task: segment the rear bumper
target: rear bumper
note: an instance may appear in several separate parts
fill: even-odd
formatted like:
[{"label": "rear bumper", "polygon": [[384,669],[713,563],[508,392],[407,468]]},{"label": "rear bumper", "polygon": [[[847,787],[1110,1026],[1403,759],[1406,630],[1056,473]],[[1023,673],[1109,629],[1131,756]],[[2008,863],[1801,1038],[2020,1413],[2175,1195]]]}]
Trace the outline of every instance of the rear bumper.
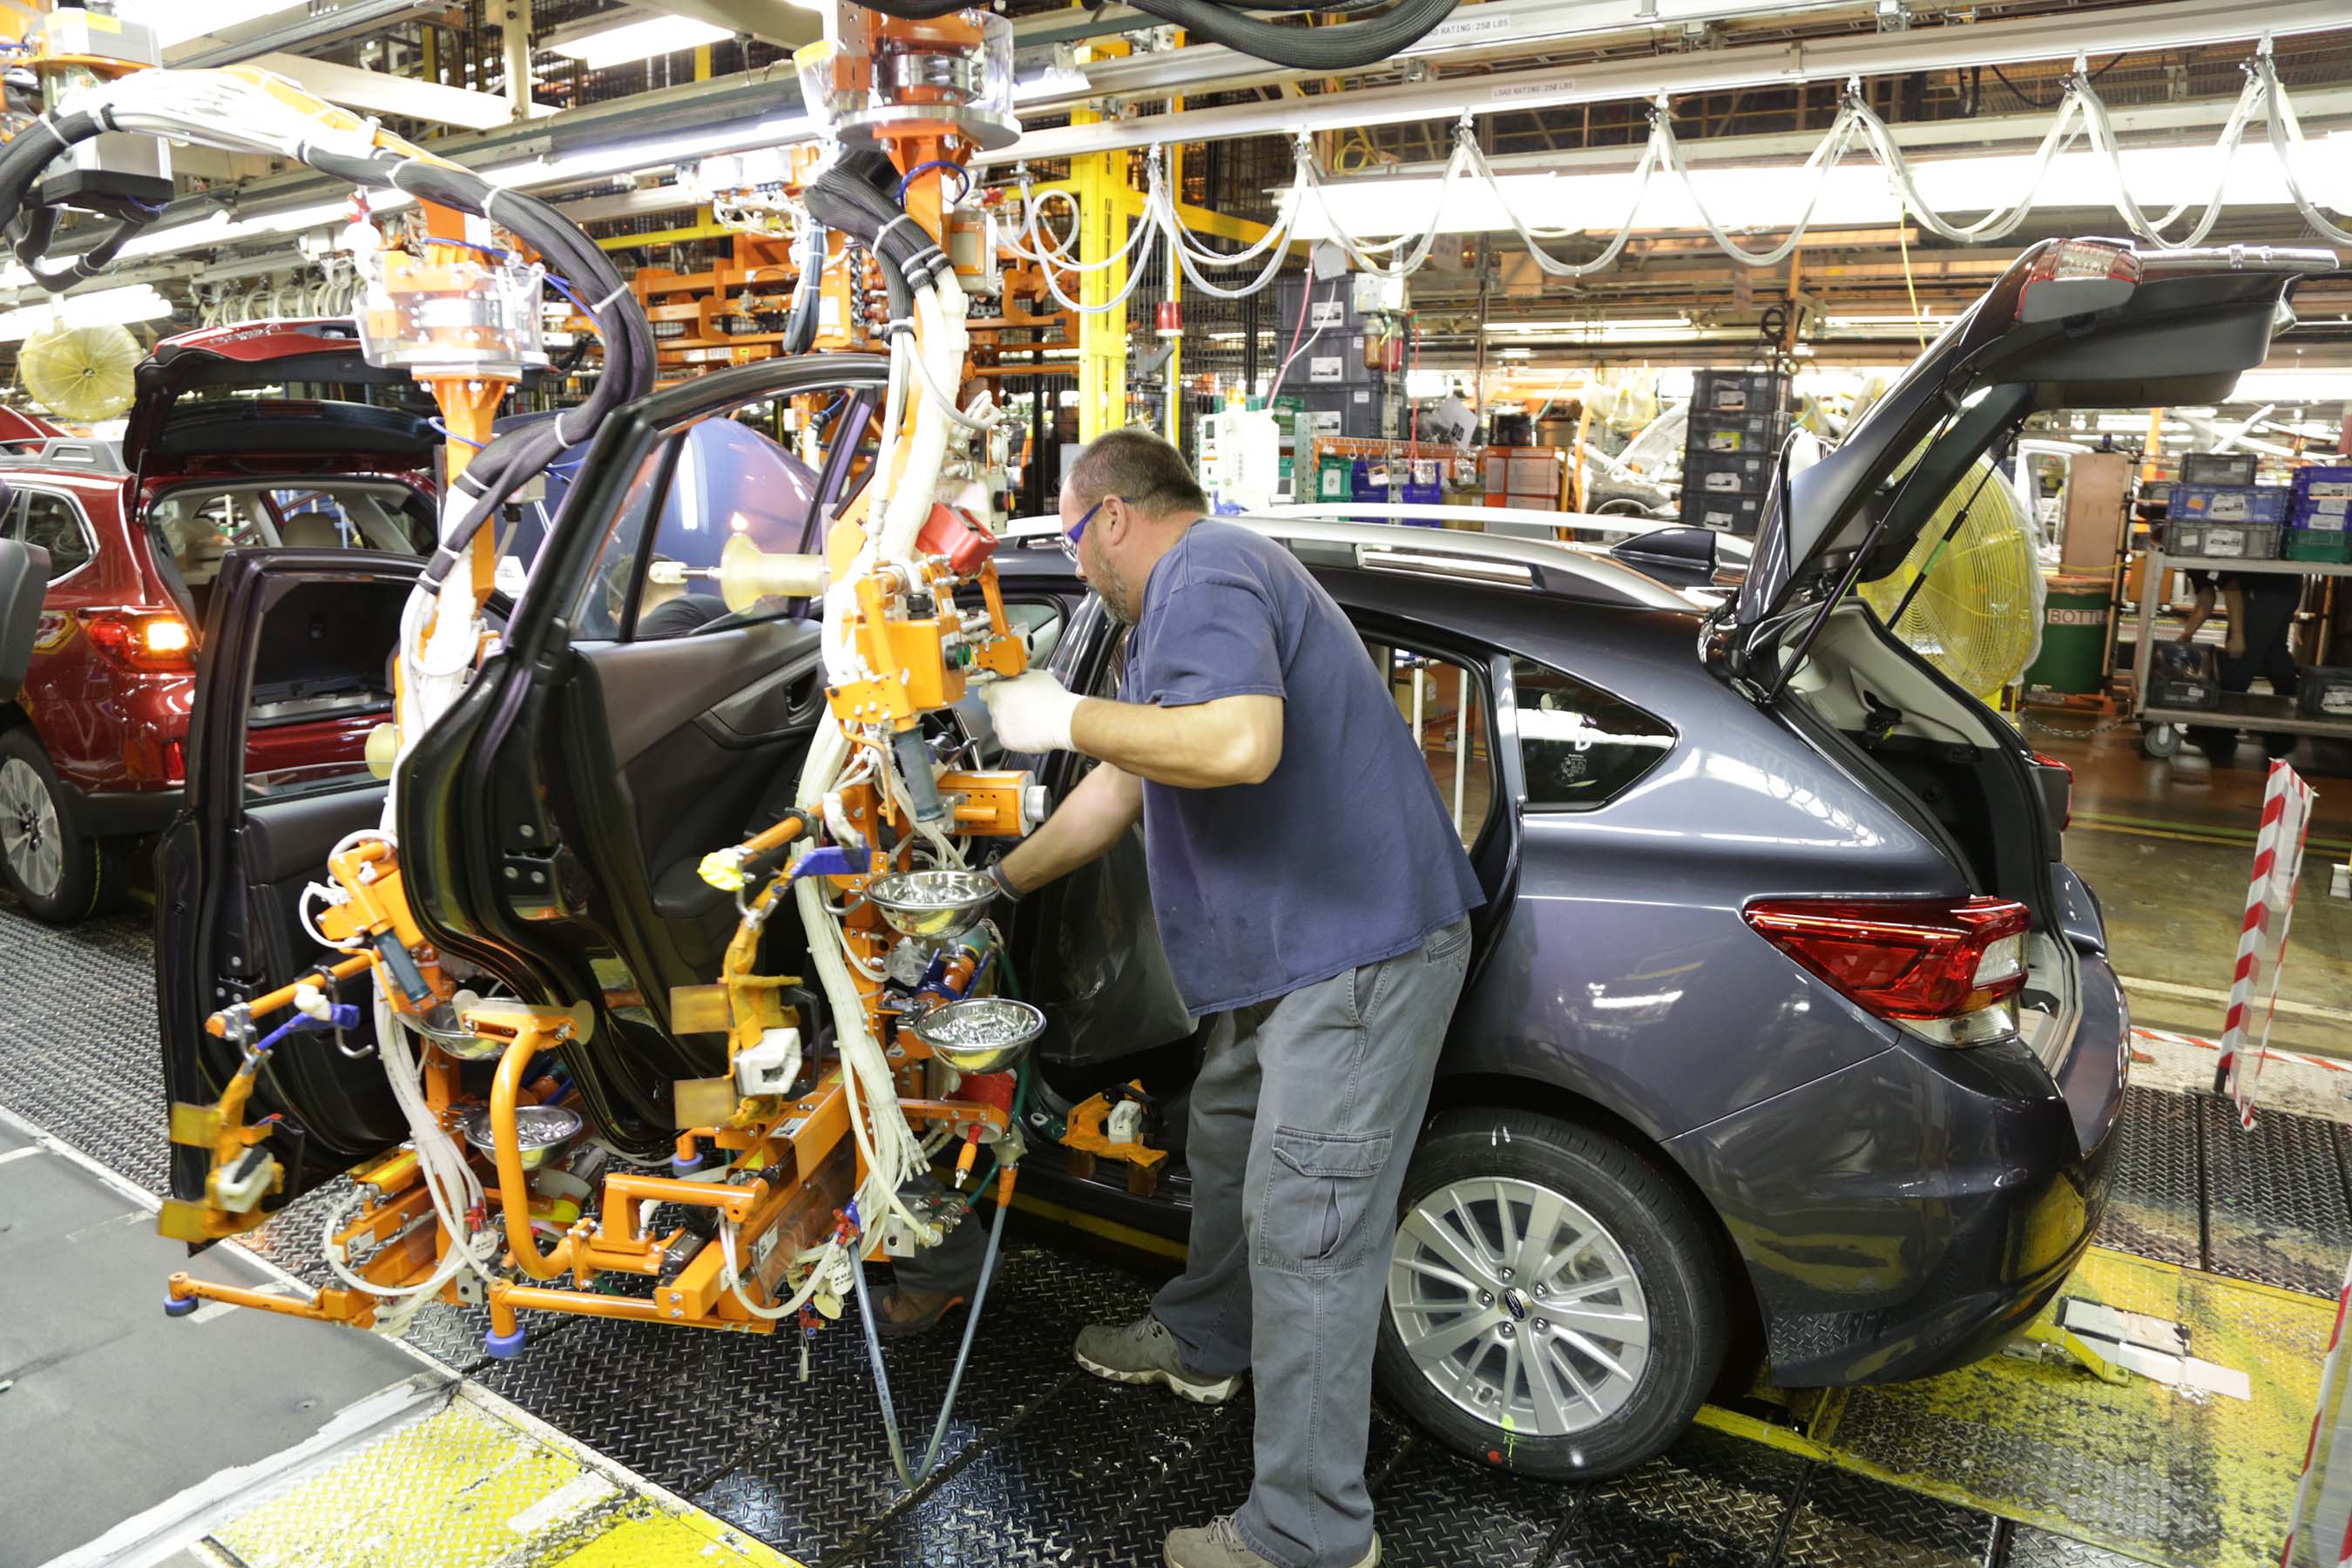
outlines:
[{"label": "rear bumper", "polygon": [[2100,1225],[2112,1179],[2127,1058],[2122,993],[2104,959],[2083,958],[2084,1006],[2057,1080],[2020,1044],[1958,1052],[1906,1044],[1672,1141],[1667,1147],[1718,1207],[1747,1267],[1763,1317],[1772,1381],[1786,1387],[1863,1384],[1929,1376],[1982,1358],[2025,1327],[2058,1291]]}]

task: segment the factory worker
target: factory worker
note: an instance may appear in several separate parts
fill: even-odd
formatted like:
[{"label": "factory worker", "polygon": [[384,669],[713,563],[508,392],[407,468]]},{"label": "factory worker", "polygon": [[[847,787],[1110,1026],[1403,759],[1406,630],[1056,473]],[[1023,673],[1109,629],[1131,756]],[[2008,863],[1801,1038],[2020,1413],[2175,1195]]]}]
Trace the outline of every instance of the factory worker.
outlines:
[{"label": "factory worker", "polygon": [[1139,701],[1080,698],[1042,670],[984,689],[998,739],[1012,752],[1072,749],[1100,761],[1041,827],[991,870],[1015,898],[1103,855],[1140,817],[1151,898],[1168,961],[1186,1005],[1214,1023],[1192,1097],[1187,1155],[1192,1194],[1189,1265],[1134,1324],[1087,1326],[1076,1339],[1076,1360],[1097,1375],[1215,1404],[1255,1377],[1255,1482],[1236,1512],[1170,1535],[1165,1560],[1176,1568],[1359,1568],[1381,1559],[1363,1470],[1376,1330],[1401,1185],[1470,955],[1468,912],[1483,896],[1416,742],[1349,619],[1286,547],[1247,527],[1207,517],[1204,494],[1177,449],[1146,431],[1127,428],[1091,442],[1071,468],[1059,500],[1065,546],[1112,615],[1130,626],[1124,690]]}]

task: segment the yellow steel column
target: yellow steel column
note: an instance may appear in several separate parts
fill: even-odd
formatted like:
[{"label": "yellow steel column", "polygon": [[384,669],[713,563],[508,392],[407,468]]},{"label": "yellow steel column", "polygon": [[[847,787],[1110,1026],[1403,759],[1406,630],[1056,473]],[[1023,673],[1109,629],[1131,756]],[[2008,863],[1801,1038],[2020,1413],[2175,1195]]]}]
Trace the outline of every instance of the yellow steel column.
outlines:
[{"label": "yellow steel column", "polygon": [[[1171,342],[1170,356],[1163,369],[1165,439],[1181,448],[1183,442],[1181,384],[1183,358],[1181,336]],[[1181,146],[1171,146],[1166,154],[1166,177],[1172,199],[1181,198],[1183,155]],[[1166,298],[1170,302],[1181,302],[1182,266],[1172,254],[1167,262]],[[1170,112],[1181,110],[1182,99],[1171,100]]]},{"label": "yellow steel column", "polygon": [[[1078,314],[1079,434],[1082,443],[1127,424],[1126,372],[1128,318],[1124,306]],[[1079,211],[1078,258],[1083,262],[1097,262],[1118,251],[1127,239],[1131,204],[1127,173],[1128,153],[1121,151],[1072,158],[1072,182]],[[1126,262],[1079,274],[1081,305],[1097,308],[1119,294],[1128,280]],[[1122,41],[1095,44],[1097,57],[1125,55],[1129,49]],[[1098,122],[1100,114],[1080,110],[1072,114],[1073,124]]]}]

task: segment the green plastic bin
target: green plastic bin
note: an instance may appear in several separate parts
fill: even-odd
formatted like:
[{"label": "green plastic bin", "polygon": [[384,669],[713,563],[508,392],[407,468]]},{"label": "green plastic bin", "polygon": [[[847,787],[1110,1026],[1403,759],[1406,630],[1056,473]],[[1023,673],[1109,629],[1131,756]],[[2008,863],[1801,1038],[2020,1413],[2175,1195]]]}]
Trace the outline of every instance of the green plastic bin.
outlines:
[{"label": "green plastic bin", "polygon": [[2026,688],[2066,695],[2092,694],[2099,690],[2104,683],[2108,626],[2112,605],[2112,584],[2105,575],[2055,574],[2047,578],[2041,650],[2023,678]]}]

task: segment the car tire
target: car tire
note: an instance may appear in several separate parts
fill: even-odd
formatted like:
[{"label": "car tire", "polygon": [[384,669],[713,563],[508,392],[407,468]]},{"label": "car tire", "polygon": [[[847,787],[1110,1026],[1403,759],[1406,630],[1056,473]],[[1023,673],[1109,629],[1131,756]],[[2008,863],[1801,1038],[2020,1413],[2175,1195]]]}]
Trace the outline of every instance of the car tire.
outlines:
[{"label": "car tire", "polygon": [[117,903],[126,881],[126,858],[120,845],[87,835],[76,821],[72,805],[38,742],[29,731],[21,727],[0,733],[0,879],[34,918],[52,926],[70,926]]},{"label": "car tire", "polygon": [[[1718,1281],[1728,1263],[1716,1226],[1653,1156],[1594,1129],[1525,1110],[1449,1111],[1426,1130],[1405,1177],[1374,1366],[1381,1387],[1418,1424],[1465,1456],[1538,1479],[1588,1480],[1616,1474],[1659,1454],[1686,1428],[1720,1370],[1728,1340],[1727,1308]],[[1539,1199],[1554,1217],[1550,1253],[1581,1237],[1576,1258],[1528,1288]],[[1467,1291],[1456,1285],[1474,1224],[1483,1238],[1475,1258],[1486,1269]],[[1549,1405],[1536,1387],[1525,1351],[1546,1343]],[[1517,1268],[1499,1226],[1506,1195],[1525,1252]],[[1457,1350],[1444,1347],[1475,1321],[1487,1322]],[[1432,1226],[1444,1226],[1452,1238],[1431,1246]],[[1626,1274],[1633,1286],[1595,1287]]]}]

